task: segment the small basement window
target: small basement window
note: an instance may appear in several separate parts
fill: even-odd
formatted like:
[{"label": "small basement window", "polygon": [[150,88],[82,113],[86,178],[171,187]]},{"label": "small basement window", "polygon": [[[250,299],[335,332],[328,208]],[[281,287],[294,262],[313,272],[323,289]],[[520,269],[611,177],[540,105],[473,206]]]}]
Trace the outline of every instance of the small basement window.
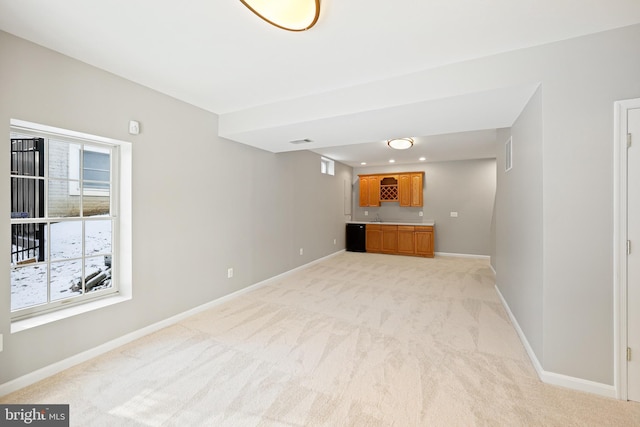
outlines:
[{"label": "small basement window", "polygon": [[322,174],[335,175],[335,163],[333,160],[323,157],[321,157],[321,172]]}]

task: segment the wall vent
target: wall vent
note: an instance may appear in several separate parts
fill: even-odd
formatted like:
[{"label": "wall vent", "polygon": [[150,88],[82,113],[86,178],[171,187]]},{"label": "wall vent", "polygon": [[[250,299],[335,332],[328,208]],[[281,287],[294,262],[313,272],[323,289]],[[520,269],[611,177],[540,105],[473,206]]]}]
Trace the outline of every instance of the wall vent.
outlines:
[{"label": "wall vent", "polygon": [[302,144],[314,142],[311,139],[307,138],[304,139],[302,139],[290,141],[291,144]]},{"label": "wall vent", "polygon": [[510,170],[511,168],[512,170],[512,155],[513,157],[512,148],[512,137],[510,137],[506,143],[505,146],[505,172]]}]

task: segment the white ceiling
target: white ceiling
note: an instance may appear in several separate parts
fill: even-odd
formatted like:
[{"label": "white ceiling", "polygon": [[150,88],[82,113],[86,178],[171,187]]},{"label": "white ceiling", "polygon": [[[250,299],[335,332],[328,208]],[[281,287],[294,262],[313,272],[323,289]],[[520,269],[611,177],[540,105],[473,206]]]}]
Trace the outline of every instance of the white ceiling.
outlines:
[{"label": "white ceiling", "polygon": [[[390,94],[377,94],[375,110],[363,106],[361,112],[287,123],[279,126],[255,126],[248,131],[237,125],[254,110],[266,118],[271,111],[286,112],[289,107],[292,118],[302,108],[313,109],[320,103],[336,104],[349,88],[387,80],[452,63],[584,35],[640,22],[640,0],[393,0],[321,0],[321,16],[315,27],[302,33],[284,31],[268,25],[248,10],[239,0],[89,0],[0,0],[0,29],[16,35],[220,115],[220,136],[275,152],[308,148],[356,166],[367,160],[369,165],[388,160],[376,147],[386,148],[383,139],[401,136],[417,136],[416,149],[430,147],[429,161],[489,156],[487,137],[494,128],[511,125],[535,88],[525,87],[449,99],[445,103],[402,101]],[[484,105],[482,118],[467,113],[476,102]],[[290,139],[313,138],[312,144],[292,145]]]}]

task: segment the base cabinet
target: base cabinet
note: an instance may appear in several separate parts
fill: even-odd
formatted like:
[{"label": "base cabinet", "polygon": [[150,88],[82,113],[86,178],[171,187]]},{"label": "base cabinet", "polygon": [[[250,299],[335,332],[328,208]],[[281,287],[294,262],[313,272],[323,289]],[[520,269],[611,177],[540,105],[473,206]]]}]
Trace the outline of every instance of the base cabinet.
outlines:
[{"label": "base cabinet", "polygon": [[397,250],[398,254],[407,255],[415,255],[415,237],[414,226],[398,225],[398,248]]},{"label": "base cabinet", "polygon": [[365,244],[366,252],[378,253],[382,252],[382,233],[381,226],[376,224],[367,224],[366,229],[366,239]]},{"label": "base cabinet", "polygon": [[398,226],[394,225],[382,225],[382,253],[397,253],[398,249]]},{"label": "base cabinet", "polygon": [[432,226],[421,226],[419,227],[415,227],[414,235],[415,237],[415,251],[416,255],[420,256],[429,257],[434,257],[434,231]]},{"label": "base cabinet", "polygon": [[428,226],[388,225],[374,224],[367,224],[366,231],[366,252],[428,257],[434,257],[434,226]]}]

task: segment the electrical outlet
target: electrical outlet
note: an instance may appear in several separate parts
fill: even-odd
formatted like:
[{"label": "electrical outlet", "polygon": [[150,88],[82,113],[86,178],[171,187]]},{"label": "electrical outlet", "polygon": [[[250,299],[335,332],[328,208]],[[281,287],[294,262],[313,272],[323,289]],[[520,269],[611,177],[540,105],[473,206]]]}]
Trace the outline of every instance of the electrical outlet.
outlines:
[{"label": "electrical outlet", "polygon": [[423,217],[423,211],[419,211],[419,213],[418,213],[420,217]]},{"label": "electrical outlet", "polygon": [[3,334],[0,334],[0,352],[4,351],[3,350]]},{"label": "electrical outlet", "polygon": [[368,211],[365,210],[364,213],[365,216],[368,216]]},{"label": "electrical outlet", "polygon": [[227,275],[228,278],[232,278],[233,276],[233,268],[228,268]]},{"label": "electrical outlet", "polygon": [[301,255],[303,255],[303,248],[300,248],[299,253]]}]

